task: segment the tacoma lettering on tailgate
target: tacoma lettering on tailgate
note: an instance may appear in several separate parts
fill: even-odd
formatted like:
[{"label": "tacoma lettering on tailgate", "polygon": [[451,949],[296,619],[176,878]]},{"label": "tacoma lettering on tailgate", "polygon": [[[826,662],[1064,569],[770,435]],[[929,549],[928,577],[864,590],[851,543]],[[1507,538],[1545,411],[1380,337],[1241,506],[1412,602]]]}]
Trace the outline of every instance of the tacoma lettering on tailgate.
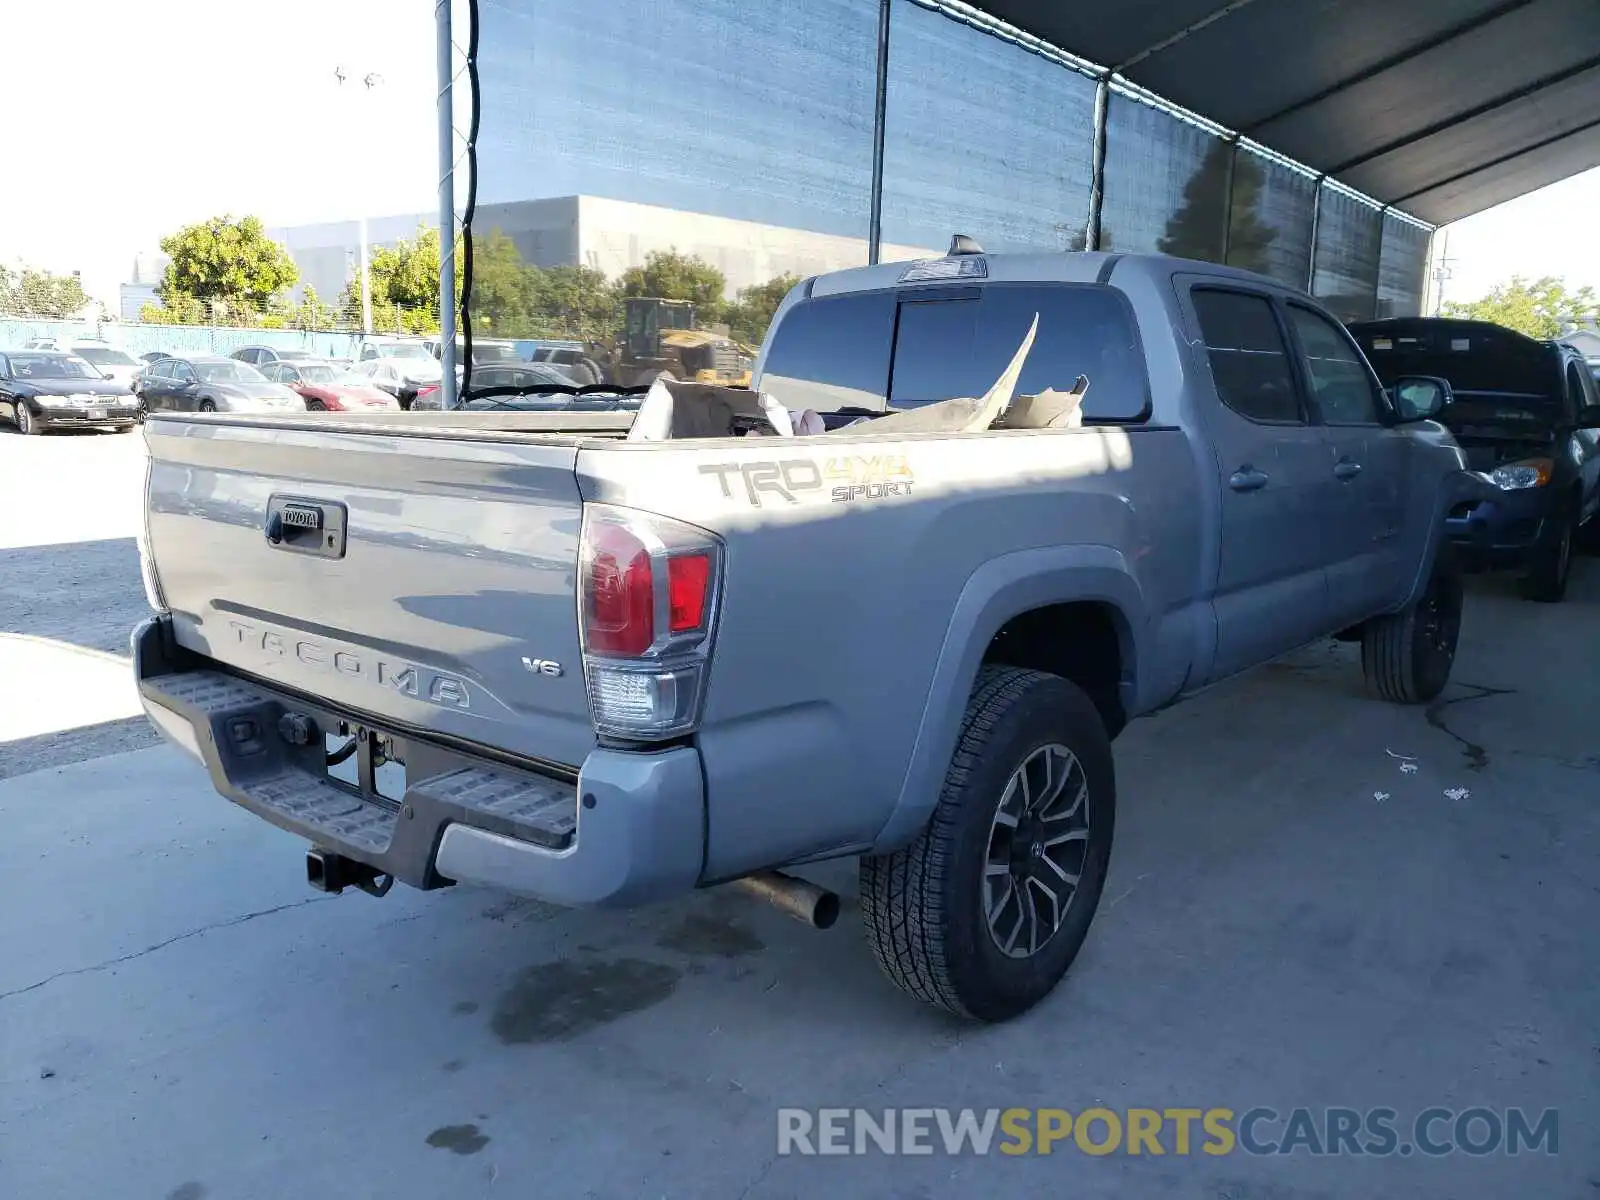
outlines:
[{"label": "tacoma lettering on tailgate", "polygon": [[235,620],[229,622],[237,641],[269,659],[293,660],[313,670],[364,680],[437,705],[465,709],[471,708],[468,684],[460,678],[417,665],[371,655],[364,657],[359,653],[261,626]]}]

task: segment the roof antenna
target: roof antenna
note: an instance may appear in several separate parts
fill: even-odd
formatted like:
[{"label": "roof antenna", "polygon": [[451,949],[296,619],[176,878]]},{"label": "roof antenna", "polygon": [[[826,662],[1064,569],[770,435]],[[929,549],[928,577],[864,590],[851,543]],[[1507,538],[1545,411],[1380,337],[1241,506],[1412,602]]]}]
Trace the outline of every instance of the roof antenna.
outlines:
[{"label": "roof antenna", "polygon": [[965,234],[955,233],[952,238],[947,256],[979,255],[985,252],[975,239]]}]

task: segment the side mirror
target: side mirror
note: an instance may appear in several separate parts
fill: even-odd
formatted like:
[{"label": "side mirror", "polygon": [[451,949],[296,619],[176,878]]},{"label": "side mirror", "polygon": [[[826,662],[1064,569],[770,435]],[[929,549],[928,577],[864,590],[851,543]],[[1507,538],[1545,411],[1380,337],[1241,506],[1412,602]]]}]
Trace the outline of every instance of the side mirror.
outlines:
[{"label": "side mirror", "polygon": [[1432,419],[1453,401],[1453,391],[1448,381],[1442,378],[1426,376],[1407,376],[1397,379],[1390,391],[1399,422],[1408,423]]},{"label": "side mirror", "polygon": [[1585,405],[1579,409],[1573,426],[1578,429],[1600,429],[1600,405]]}]

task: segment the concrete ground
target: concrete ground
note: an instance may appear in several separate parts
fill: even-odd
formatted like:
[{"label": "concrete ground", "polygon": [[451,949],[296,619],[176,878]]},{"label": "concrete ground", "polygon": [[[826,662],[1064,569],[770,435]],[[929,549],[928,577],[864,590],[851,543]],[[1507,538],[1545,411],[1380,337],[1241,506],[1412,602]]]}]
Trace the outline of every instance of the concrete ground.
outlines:
[{"label": "concrete ground", "polygon": [[[1496,580],[1474,583],[1456,679],[1443,704],[1407,711],[1364,699],[1350,647],[1319,645],[1129,729],[1117,744],[1121,811],[1111,881],[1089,941],[1067,982],[1037,1011],[1003,1028],[964,1027],[906,1000],[881,980],[849,914],[832,933],[816,934],[732,895],[712,893],[637,914],[570,912],[474,890],[322,898],[304,887],[301,844],[217,798],[199,769],[128,721],[125,679],[106,664],[143,608],[134,547],[140,438],[0,436],[0,895],[0,1197],[198,1199],[314,1194],[347,1197],[960,1197],[986,1195],[1284,1200],[1320,1197],[1600,1196],[1600,919],[1600,561],[1584,561],[1567,604],[1534,607]],[[1402,1143],[1425,1108],[1559,1109],[1557,1154],[1265,1155],[1177,1153],[1091,1156],[1065,1142],[1047,1156],[799,1157],[776,1154],[779,1107],[1058,1107],[1074,1110],[1108,1108],[1393,1108]],[[816,875],[853,892],[846,864]]]}]

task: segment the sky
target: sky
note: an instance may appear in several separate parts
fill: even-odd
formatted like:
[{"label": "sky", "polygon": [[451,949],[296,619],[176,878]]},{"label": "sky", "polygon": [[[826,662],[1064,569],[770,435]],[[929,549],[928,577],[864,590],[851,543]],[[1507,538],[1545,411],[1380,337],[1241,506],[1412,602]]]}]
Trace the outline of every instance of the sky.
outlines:
[{"label": "sky", "polygon": [[[12,155],[0,199],[0,262],[82,273],[86,291],[112,305],[137,253],[157,251],[161,236],[218,213],[257,214],[271,226],[355,217],[363,204],[372,215],[431,210],[436,196],[435,44],[433,0],[141,0],[1,0],[7,99],[1,107]],[[343,65],[351,93],[369,71],[384,78],[369,96],[342,95],[334,70]]]},{"label": "sky", "polygon": [[1595,216],[1600,213],[1600,171],[1599,167],[1449,225],[1447,241],[1444,232],[1435,235],[1433,251],[1436,258],[1443,252],[1451,276],[1442,282],[1444,300],[1474,300],[1517,274],[1533,280],[1547,275],[1565,279],[1570,287],[1590,286],[1600,293],[1600,229]]},{"label": "sky", "polygon": [[[240,0],[2,0],[7,53],[7,132],[29,169],[9,171],[0,196],[0,262],[82,273],[89,294],[112,305],[137,253],[155,251],[163,234],[218,213],[254,213],[273,226],[432,210],[436,193],[433,0],[280,0],[256,6]],[[1594,214],[1600,211],[1600,168],[1449,226],[1447,299],[1473,299],[1514,275],[1565,277],[1569,284],[1600,287],[1600,237],[1595,236]],[[358,82],[371,71],[383,80],[369,93]],[[334,73],[341,66],[350,78],[341,90]]]}]

